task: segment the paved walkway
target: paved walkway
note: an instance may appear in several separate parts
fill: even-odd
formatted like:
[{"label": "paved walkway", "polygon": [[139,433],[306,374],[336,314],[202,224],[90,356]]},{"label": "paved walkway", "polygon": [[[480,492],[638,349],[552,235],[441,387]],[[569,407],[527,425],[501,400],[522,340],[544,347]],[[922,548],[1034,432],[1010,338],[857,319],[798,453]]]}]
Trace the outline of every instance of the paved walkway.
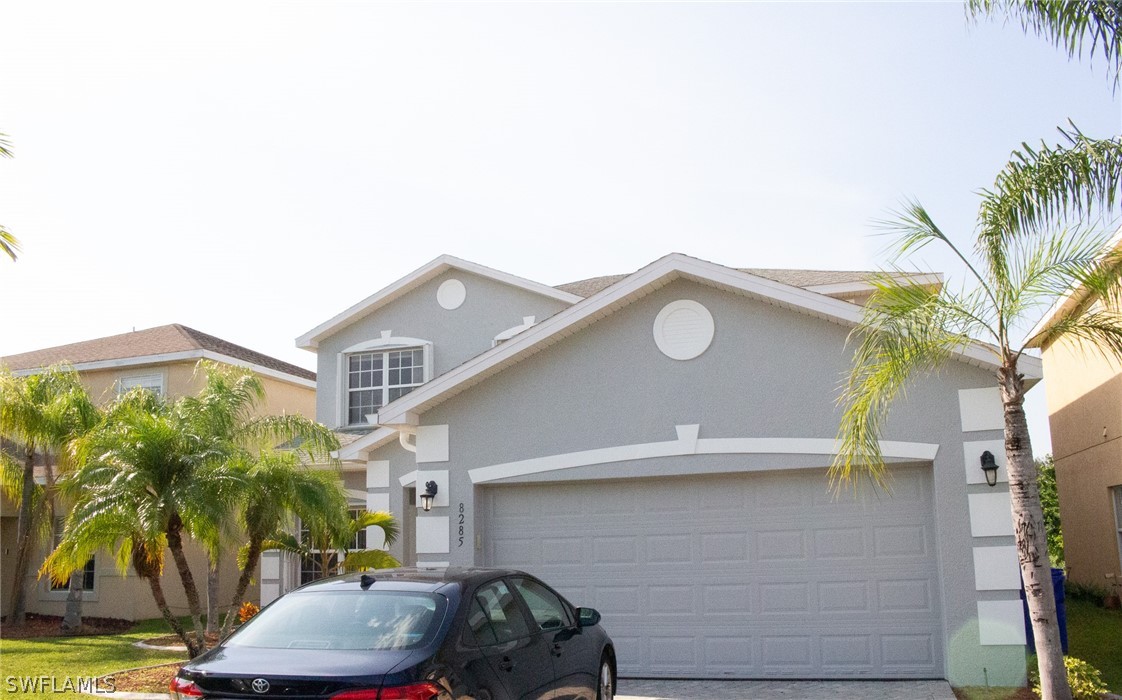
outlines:
[{"label": "paved walkway", "polygon": [[616,700],[955,700],[947,681],[688,681],[619,679]]}]

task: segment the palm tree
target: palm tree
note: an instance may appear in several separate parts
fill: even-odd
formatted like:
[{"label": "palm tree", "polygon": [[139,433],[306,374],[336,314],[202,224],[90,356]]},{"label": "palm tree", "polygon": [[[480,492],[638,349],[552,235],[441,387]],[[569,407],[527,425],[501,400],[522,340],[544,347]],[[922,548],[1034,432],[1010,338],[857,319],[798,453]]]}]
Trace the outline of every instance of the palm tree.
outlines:
[{"label": "palm tree", "polygon": [[[0,224],[0,250],[7,255],[14,261],[17,259],[17,255],[20,249],[20,244],[17,238]],[[11,150],[10,143],[5,134],[0,133],[0,156],[9,158],[13,157]]]},{"label": "palm tree", "polygon": [[[223,524],[232,526],[234,518],[241,518],[240,525],[247,528],[251,549],[256,541],[259,550],[248,559],[248,571],[243,566],[231,614],[235,612],[255,568],[260,551],[260,541],[275,531],[277,524],[263,529],[261,521],[267,521],[289,508],[332,504],[332,491],[341,487],[327,485],[330,477],[310,476],[308,472],[294,473],[298,464],[275,454],[273,449],[279,442],[291,446],[293,461],[298,453],[320,462],[339,446],[335,434],[322,425],[298,415],[256,415],[256,410],[265,396],[264,386],[260,378],[248,370],[203,360],[196,366],[196,374],[205,373],[206,385],[197,396],[182,398],[179,407],[184,420],[214,445],[219,459],[239,473],[242,479],[235,495],[235,507],[228,512]],[[268,489],[279,501],[269,504],[261,503],[262,489]],[[234,618],[228,614],[224,628],[228,629]],[[289,494],[280,493],[285,487],[293,490]]]},{"label": "palm tree", "polygon": [[306,468],[293,452],[271,452],[243,465],[245,475],[239,511],[239,526],[244,532],[246,543],[237,556],[240,573],[229,611],[222,626],[223,637],[229,633],[244,595],[255,573],[264,543],[290,524],[293,515],[303,518],[312,518],[318,513],[345,512],[346,498],[337,474],[332,471],[317,471]]},{"label": "palm tree", "polygon": [[912,376],[935,368],[955,351],[983,340],[1000,367],[995,376],[1004,408],[1006,458],[1018,552],[1037,647],[1044,698],[1071,698],[1062,660],[1036,470],[1023,405],[1025,386],[1017,361],[1032,343],[1066,337],[1089,341],[1108,354],[1122,358],[1122,317],[1113,311],[1097,311],[1087,307],[1049,328],[1046,337],[1019,338],[1046,306],[1076,286],[1095,296],[1117,300],[1122,292],[1122,256],[1105,248],[1106,235],[1091,228],[1062,229],[1068,218],[1092,220],[1113,208],[1122,178],[1122,139],[1090,140],[1074,129],[1062,132],[1066,144],[1016,150],[991,190],[982,191],[974,260],[958,248],[918,203],[911,203],[887,227],[900,237],[893,263],[933,241],[948,247],[962,262],[976,286],[972,291],[934,290],[908,286],[889,273],[879,278],[861,324],[853,333],[859,344],[840,399],[844,412],[839,432],[841,450],[830,472],[836,486],[850,484],[859,473],[884,483],[885,468],[878,441],[893,399],[902,392]]},{"label": "palm tree", "polygon": [[1116,82],[1122,72],[1122,6],[1117,0],[967,0],[967,13],[974,18],[983,15],[1003,15],[1007,18],[1019,19],[1023,29],[1048,38],[1071,58],[1082,57],[1084,46],[1089,43],[1088,55],[1093,59],[1098,52],[1111,65],[1110,71]]},{"label": "palm tree", "polygon": [[[171,626],[183,639],[192,658],[206,648],[199,590],[185,554],[185,539],[194,539],[216,559],[225,531],[231,527],[236,506],[246,492],[246,471],[239,467],[263,449],[284,440],[299,443],[300,451],[321,455],[339,446],[331,431],[300,416],[256,416],[253,411],[265,394],[262,381],[248,370],[201,361],[195,371],[206,375],[206,382],[199,394],[169,402],[140,389],[119,398],[104,422],[79,447],[81,467],[69,482],[79,502],[67,522],[62,543],[43,568],[55,578],[67,576],[78,566],[81,555],[103,546],[117,549],[119,566],[133,565],[139,575],[146,576],[125,553],[138,542],[142,543],[149,575],[163,568],[162,550],[157,546],[161,537],[170,552],[183,585],[194,627],[193,639],[177,624]],[[166,620],[171,616],[156,583],[148,576],[152,592]]]},{"label": "palm tree", "polygon": [[314,511],[301,521],[302,530],[300,538],[286,532],[279,532],[263,543],[264,549],[279,549],[316,562],[320,578],[347,571],[400,567],[400,562],[386,551],[378,548],[355,548],[355,542],[359,540],[359,535],[369,527],[377,527],[382,530],[386,545],[393,544],[400,532],[399,525],[393,515],[384,511],[361,511],[351,516],[346,509]]},{"label": "palm tree", "polygon": [[65,365],[57,365],[35,374],[19,378],[5,369],[0,369],[0,437],[22,453],[22,466],[6,451],[0,450],[0,460],[3,464],[5,490],[18,505],[17,552],[8,623],[17,626],[24,625],[26,610],[26,577],[36,545],[36,533],[47,531],[53,526],[53,493],[34,482],[36,457],[42,459],[49,487],[54,478],[54,468],[66,462],[65,445],[93,425],[97,418],[97,410],[73,369]]},{"label": "palm tree", "polygon": [[194,539],[213,552],[219,539],[219,524],[225,520],[242,476],[223,462],[222,448],[183,416],[179,403],[168,402],[140,387],[124,395],[110,407],[106,419],[77,444],[79,467],[66,482],[77,502],[66,522],[62,540],[42,568],[56,580],[67,577],[99,548],[117,549],[119,568],[132,563],[140,576],[148,581],[164,619],[172,621],[158,578],[163,566],[163,544],[171,554],[183,585],[194,626],[195,637],[184,634],[178,623],[172,625],[193,658],[206,648],[198,589],[186,558],[185,539]]}]

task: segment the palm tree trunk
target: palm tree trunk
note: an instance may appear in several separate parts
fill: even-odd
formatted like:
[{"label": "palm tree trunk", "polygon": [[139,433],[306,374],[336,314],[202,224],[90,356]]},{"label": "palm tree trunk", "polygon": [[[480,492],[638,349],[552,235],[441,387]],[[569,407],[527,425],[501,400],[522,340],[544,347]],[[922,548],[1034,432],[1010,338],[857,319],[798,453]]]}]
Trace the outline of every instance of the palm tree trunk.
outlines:
[{"label": "palm tree trunk", "polygon": [[238,612],[242,599],[256,569],[258,559],[261,553],[262,540],[258,538],[251,538],[248,549],[246,563],[240,574],[231,604],[231,609],[227,614],[222,629],[222,636],[224,637],[229,634],[232,628],[234,619]]},{"label": "palm tree trunk", "polygon": [[1032,454],[1031,443],[1023,406],[1023,376],[1017,373],[1015,363],[1008,363],[1000,370],[999,378],[1004,410],[1006,458],[1015,538],[1030,620],[1036,644],[1043,700],[1072,700],[1064,664],[1047,547],[1046,532],[1037,481],[1037,468]]},{"label": "palm tree trunk", "polygon": [[173,514],[170,521],[166,535],[168,547],[176,564],[187,600],[199,646],[205,649],[205,632],[202,620],[202,607],[197,588],[183,548],[182,533],[182,522],[178,514]]},{"label": "palm tree trunk", "polygon": [[61,623],[61,629],[64,634],[76,634],[81,631],[82,623],[83,586],[84,584],[85,572],[84,567],[71,573],[66,604],[65,614]]},{"label": "palm tree trunk", "polygon": [[201,654],[203,650],[194,638],[188,635],[178,620],[172,613],[166,601],[160,580],[160,576],[157,574],[144,577],[149,583],[153,597],[164,619],[171,628],[187,647],[189,657],[193,659]]},{"label": "palm tree trunk", "polygon": [[207,606],[206,613],[207,617],[206,628],[206,632],[208,635],[217,633],[219,628],[218,621],[218,608],[219,578],[218,566],[220,557],[220,554],[213,557],[208,554],[207,597]]},{"label": "palm tree trunk", "polygon": [[34,448],[27,446],[23,473],[22,494],[18,518],[17,539],[17,555],[14,567],[13,586],[10,609],[6,624],[16,627],[25,625],[26,607],[26,579],[34,543],[34,529],[32,525],[34,485]]}]

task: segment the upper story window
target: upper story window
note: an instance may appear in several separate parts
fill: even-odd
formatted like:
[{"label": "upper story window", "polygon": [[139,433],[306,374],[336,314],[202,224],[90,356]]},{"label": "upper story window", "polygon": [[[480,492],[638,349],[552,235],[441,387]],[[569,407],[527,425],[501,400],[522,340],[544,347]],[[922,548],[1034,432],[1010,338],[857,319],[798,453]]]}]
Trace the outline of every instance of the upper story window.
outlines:
[{"label": "upper story window", "polygon": [[421,339],[394,337],[385,331],[380,339],[359,344],[339,353],[340,383],[339,424],[344,425],[367,425],[367,415],[377,413],[380,408],[408,393],[432,378],[432,344]]},{"label": "upper story window", "polygon": [[376,413],[379,408],[407,393],[424,382],[424,354],[422,348],[358,353],[348,356],[348,424],[362,424],[367,414]]},{"label": "upper story window", "polygon": [[118,396],[125,393],[134,388],[140,387],[150,391],[159,396],[164,396],[164,377],[162,373],[153,373],[150,374],[123,376],[119,378],[117,385]]}]

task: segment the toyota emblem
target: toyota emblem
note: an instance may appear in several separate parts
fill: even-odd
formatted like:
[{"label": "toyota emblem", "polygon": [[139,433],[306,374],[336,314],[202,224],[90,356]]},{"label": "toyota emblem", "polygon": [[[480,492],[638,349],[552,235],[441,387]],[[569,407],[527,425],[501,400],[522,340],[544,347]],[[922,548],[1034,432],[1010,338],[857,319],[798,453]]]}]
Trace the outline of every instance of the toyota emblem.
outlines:
[{"label": "toyota emblem", "polygon": [[251,686],[254,692],[261,694],[268,692],[270,685],[266,679],[262,678],[257,678],[252,681]]}]

